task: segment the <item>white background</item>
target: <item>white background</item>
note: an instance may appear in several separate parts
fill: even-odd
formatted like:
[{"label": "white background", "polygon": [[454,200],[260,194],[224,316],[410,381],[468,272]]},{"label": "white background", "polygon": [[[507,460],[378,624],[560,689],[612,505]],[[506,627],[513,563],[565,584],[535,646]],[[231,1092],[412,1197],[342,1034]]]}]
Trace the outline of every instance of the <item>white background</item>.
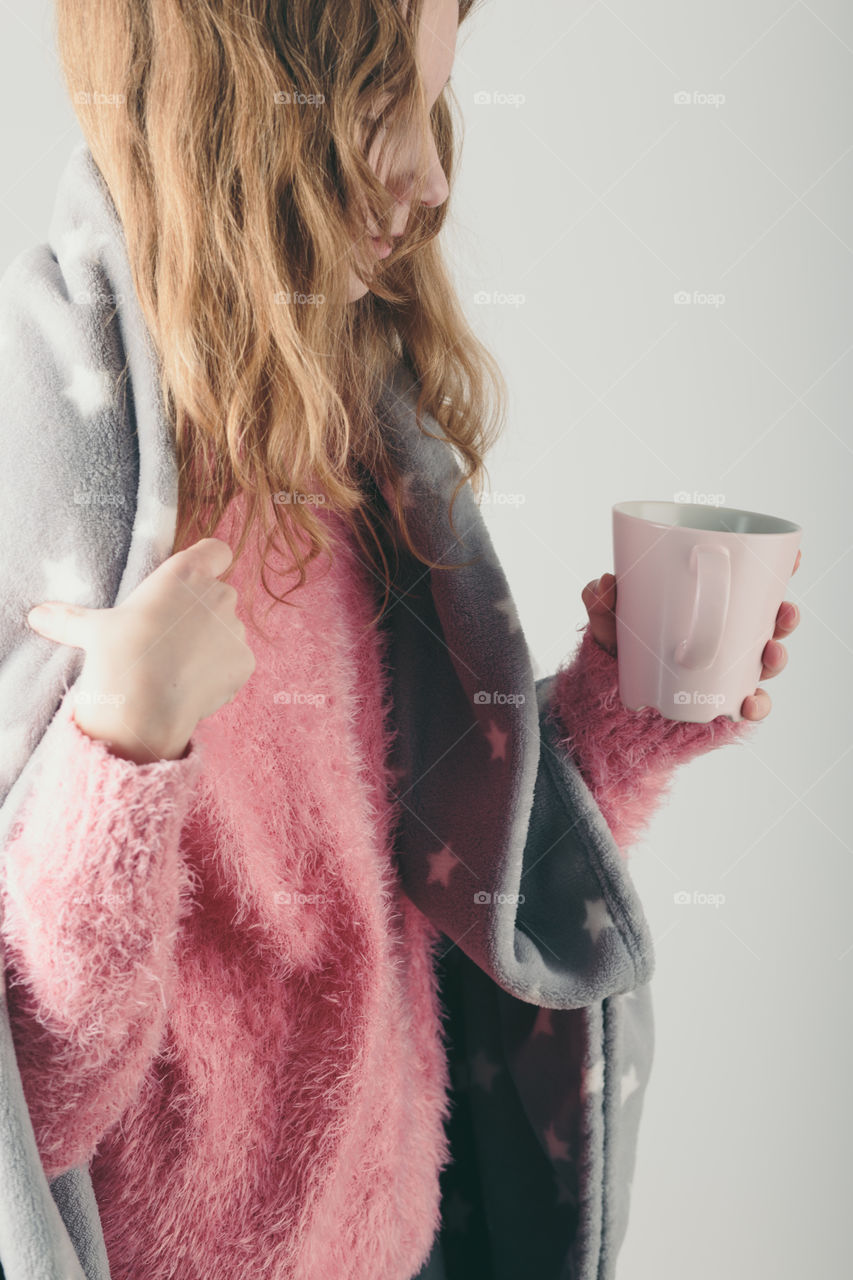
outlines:
[{"label": "white background", "polygon": [[[518,500],[483,506],[541,675],[570,656],[586,616],[579,593],[586,582],[611,569],[611,505],[629,499],[721,494],[725,504],[779,515],[803,525],[802,563],[786,594],[802,611],[786,671],[765,685],[775,704],[752,744],[714,751],[682,770],[630,863],[656,941],[656,1055],[642,1122],[630,1227],[617,1267],[620,1280],[837,1277],[846,1274],[853,1062],[850,1033],[853,932],[851,855],[851,430],[853,89],[853,8],[839,0],[612,1],[489,0],[460,33],[453,79],[466,134],[446,239],[470,322],[499,358],[511,391],[508,430],[488,461],[492,490]],[[46,238],[57,179],[80,133],[55,60],[48,0],[0,5],[1,269],[22,249]],[[675,905],[675,892],[726,895],[722,906]],[[475,303],[481,293],[524,296],[521,302]],[[680,290],[717,300],[675,303]]]}]

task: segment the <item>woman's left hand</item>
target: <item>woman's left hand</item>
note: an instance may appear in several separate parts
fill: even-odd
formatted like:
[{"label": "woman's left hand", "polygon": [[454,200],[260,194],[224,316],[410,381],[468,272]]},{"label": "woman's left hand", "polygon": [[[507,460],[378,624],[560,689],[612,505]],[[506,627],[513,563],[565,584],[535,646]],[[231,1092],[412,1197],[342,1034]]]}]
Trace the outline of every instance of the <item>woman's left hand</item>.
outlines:
[{"label": "woman's left hand", "polygon": [[[590,582],[582,591],[582,598],[588,613],[591,632],[598,644],[615,658],[617,652],[615,607],[616,597],[616,581],[613,573],[606,573],[599,580]],[[767,642],[762,655],[763,664],[759,679],[764,680],[775,676],[787,666],[787,649],[779,641],[792,633],[800,621],[799,609],[790,601],[784,601],[778,610],[773,637]],[[754,694],[745,698],[740,712],[746,720],[763,720],[772,708],[771,699],[764,689],[757,688]],[[802,556],[799,550],[792,574],[797,571]]]}]

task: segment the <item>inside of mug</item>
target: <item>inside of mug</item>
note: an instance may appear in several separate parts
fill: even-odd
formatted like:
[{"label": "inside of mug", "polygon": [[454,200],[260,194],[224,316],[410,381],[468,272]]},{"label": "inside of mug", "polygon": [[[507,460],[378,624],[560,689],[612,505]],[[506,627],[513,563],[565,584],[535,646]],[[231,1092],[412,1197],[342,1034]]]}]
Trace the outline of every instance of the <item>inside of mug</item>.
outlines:
[{"label": "inside of mug", "polygon": [[800,526],[785,519],[762,513],[728,507],[669,501],[637,500],[615,504],[614,509],[628,516],[661,525],[687,527],[718,532],[730,532],[742,534],[774,534],[797,532]]}]

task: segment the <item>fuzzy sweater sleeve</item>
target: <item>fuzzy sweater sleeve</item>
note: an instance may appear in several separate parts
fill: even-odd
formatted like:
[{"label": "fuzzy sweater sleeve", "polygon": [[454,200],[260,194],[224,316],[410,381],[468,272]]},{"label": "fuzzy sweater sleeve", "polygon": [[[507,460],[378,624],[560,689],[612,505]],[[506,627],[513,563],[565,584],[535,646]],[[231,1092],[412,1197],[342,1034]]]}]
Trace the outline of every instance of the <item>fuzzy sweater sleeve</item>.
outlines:
[{"label": "fuzzy sweater sleeve", "polygon": [[744,720],[735,723],[722,714],[706,724],[671,721],[650,706],[637,711],[624,708],[618,693],[617,659],[598,644],[587,622],[573,656],[557,671],[549,716],[558,729],[561,744],[571,754],[599,806],[624,859],[628,848],[647,826],[666,793],[678,766],[721,746],[750,739],[758,723]]},{"label": "fuzzy sweater sleeve", "polygon": [[47,1178],[90,1159],[99,1141],[133,1099],[160,1041],[165,1022],[173,947],[182,910],[189,905],[194,885],[179,853],[180,830],[194,792],[202,757],[194,740],[182,758],[139,765],[119,757],[76,725],[67,696],[57,713],[41,773],[14,826],[5,852],[2,888],[2,933],[11,1024],[22,1084]]}]

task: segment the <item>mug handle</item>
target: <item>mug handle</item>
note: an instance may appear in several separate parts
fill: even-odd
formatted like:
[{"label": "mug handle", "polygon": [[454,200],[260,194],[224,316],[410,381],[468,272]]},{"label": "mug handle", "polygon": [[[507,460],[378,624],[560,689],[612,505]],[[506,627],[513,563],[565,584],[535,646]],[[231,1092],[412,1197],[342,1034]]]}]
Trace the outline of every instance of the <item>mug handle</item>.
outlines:
[{"label": "mug handle", "polygon": [[693,670],[703,670],[711,665],[719,652],[728,613],[731,583],[731,569],[729,548],[720,545],[694,544],[690,554],[690,569],[696,575],[689,635],[677,644],[674,651],[674,660],[682,667]]}]

